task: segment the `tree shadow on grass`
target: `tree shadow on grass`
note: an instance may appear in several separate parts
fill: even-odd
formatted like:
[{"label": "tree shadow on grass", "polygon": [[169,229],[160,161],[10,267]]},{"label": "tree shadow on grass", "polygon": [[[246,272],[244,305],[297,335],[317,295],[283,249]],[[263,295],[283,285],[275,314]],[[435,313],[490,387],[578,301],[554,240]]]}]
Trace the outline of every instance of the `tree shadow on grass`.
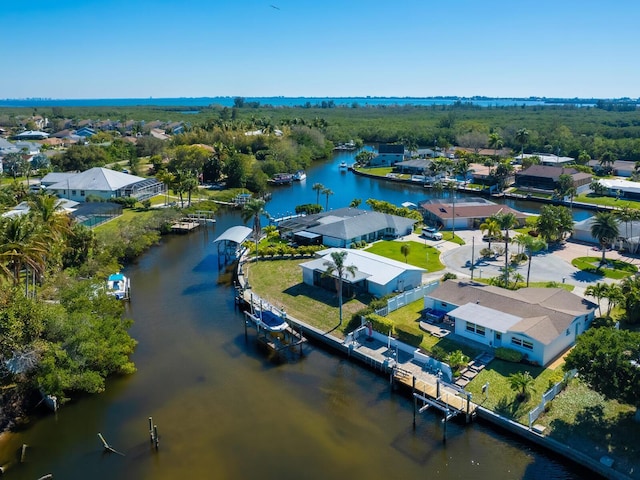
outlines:
[{"label": "tree shadow on grass", "polygon": [[503,396],[497,403],[494,409],[496,413],[503,416],[508,418],[515,419],[523,415],[526,402],[521,402],[514,398],[510,400],[508,396]]},{"label": "tree shadow on grass", "polygon": [[633,469],[637,470],[640,466],[640,445],[631,439],[639,438],[640,424],[634,420],[633,413],[627,412],[619,414],[613,418],[606,418],[602,404],[586,407],[579,411],[574,422],[570,423],[561,419],[556,419],[551,422],[552,432],[551,436],[566,443],[570,446],[589,455],[598,457],[607,454],[613,456],[617,463],[621,462],[620,466],[622,470],[628,471]]}]

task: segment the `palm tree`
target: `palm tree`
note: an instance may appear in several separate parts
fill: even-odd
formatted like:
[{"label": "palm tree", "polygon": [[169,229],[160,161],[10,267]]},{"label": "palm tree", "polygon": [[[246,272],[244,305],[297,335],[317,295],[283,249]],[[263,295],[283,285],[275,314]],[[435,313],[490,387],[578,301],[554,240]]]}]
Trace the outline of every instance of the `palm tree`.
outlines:
[{"label": "palm tree", "polygon": [[457,350],[448,354],[446,358],[447,363],[457,375],[462,368],[466,367],[469,361],[469,357],[464,354],[461,350]]},{"label": "palm tree", "polygon": [[598,283],[590,285],[585,289],[585,295],[594,297],[597,300],[600,316],[602,316],[601,303],[602,299],[607,297],[609,289],[609,285],[603,282],[598,282]]},{"label": "palm tree", "polygon": [[520,402],[528,397],[529,390],[533,384],[534,380],[530,373],[527,371],[525,372],[517,372],[509,375],[508,380],[511,389],[517,392],[517,398]]},{"label": "palm tree", "polygon": [[45,238],[28,215],[23,215],[7,218],[0,225],[0,269],[5,276],[13,279],[14,285],[18,285],[23,267],[27,268],[27,282],[29,269],[40,274],[44,272],[46,260],[46,255],[50,247]]},{"label": "palm tree", "polygon": [[407,258],[411,251],[410,244],[406,243],[402,245],[400,250],[402,255],[405,257],[405,263],[407,263]]},{"label": "palm tree", "polygon": [[266,203],[263,199],[250,199],[244,206],[242,212],[242,220],[246,222],[252,219],[253,221],[253,232],[255,244],[256,261],[258,257],[258,244],[261,232],[260,216],[265,215],[268,219],[269,215],[264,208]]},{"label": "palm tree", "polygon": [[37,221],[43,225],[48,232],[54,239],[58,239],[64,233],[70,232],[71,228],[69,216],[62,211],[62,203],[58,197],[45,193],[41,193],[32,197],[29,201],[30,213]]},{"label": "palm tree", "polygon": [[323,188],[322,193],[322,194],[326,195],[326,206],[325,211],[328,211],[329,196],[334,194],[334,193],[331,189],[327,188]]},{"label": "palm tree", "polygon": [[521,146],[521,159],[523,159],[524,147],[524,146],[527,142],[529,137],[529,131],[525,128],[521,128],[516,132],[515,137],[516,142],[520,144]]},{"label": "palm tree", "polygon": [[533,253],[547,248],[547,244],[542,238],[538,237],[533,237],[527,234],[520,234],[514,238],[514,242],[520,245],[524,248],[528,258],[528,264],[526,282],[526,286],[529,287],[530,272],[531,264]]},{"label": "palm tree", "polygon": [[495,237],[497,237],[501,232],[500,226],[495,218],[488,217],[480,226],[480,229],[483,234],[486,232],[487,237],[489,238],[488,245],[489,251],[491,248],[491,240]]},{"label": "palm tree", "polygon": [[357,270],[356,265],[345,265],[345,258],[348,253],[346,250],[336,251],[331,253],[331,260],[327,260],[322,264],[327,268],[323,274],[325,276],[330,276],[334,277],[336,284],[336,288],[338,296],[339,306],[339,325],[341,325],[343,320],[342,307],[342,293],[343,281],[347,273],[354,277]]},{"label": "palm tree", "polygon": [[316,200],[316,204],[319,204],[319,198],[320,194],[325,188],[323,184],[321,183],[314,183],[312,187],[312,190],[316,191],[317,196]]},{"label": "palm tree", "polygon": [[620,286],[615,284],[610,284],[608,288],[606,295],[608,302],[607,308],[606,317],[609,317],[612,309],[617,305],[623,304],[626,298]]},{"label": "palm tree", "polygon": [[494,132],[489,135],[488,144],[489,148],[494,148],[494,156],[497,157],[497,150],[502,148],[504,146],[504,142],[500,135],[496,132]]},{"label": "palm tree", "polygon": [[508,267],[509,259],[508,251],[509,235],[509,229],[513,228],[517,223],[517,218],[513,212],[503,213],[501,212],[493,216],[500,228],[505,230],[504,236],[505,246],[505,286],[509,285],[509,271]]},{"label": "palm tree", "polygon": [[617,219],[614,213],[610,212],[597,212],[591,225],[591,234],[600,244],[602,251],[602,258],[600,264],[602,266],[605,262],[606,247],[619,237],[619,228]]}]

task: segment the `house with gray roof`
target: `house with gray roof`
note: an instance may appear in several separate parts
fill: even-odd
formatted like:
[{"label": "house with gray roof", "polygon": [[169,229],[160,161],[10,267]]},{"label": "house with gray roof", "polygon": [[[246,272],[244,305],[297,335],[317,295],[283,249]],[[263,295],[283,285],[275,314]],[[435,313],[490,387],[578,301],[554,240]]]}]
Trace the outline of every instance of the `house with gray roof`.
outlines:
[{"label": "house with gray roof", "polygon": [[344,266],[355,266],[354,276],[347,272],[343,277],[343,295],[350,296],[356,292],[363,292],[379,297],[398,291],[410,290],[420,285],[424,269],[403,263],[362,250],[332,248],[316,252],[316,259],[300,264],[304,283],[313,286],[317,286],[335,291],[335,275],[326,275],[327,263],[332,261],[331,253],[345,251]]},{"label": "house with gray roof", "polygon": [[443,313],[454,325],[456,334],[479,343],[489,348],[507,347],[519,351],[530,361],[545,366],[575,343],[576,338],[589,327],[594,317],[597,305],[561,288],[525,288],[514,291],[479,283],[457,280],[447,280],[424,298],[424,307]]},{"label": "house with gray roof", "polygon": [[404,145],[400,144],[380,144],[378,148],[378,154],[370,160],[369,165],[372,166],[391,166],[404,160],[404,151],[405,153]]},{"label": "house with gray roof", "polygon": [[[100,167],[96,167],[80,173],[70,174],[55,173],[46,175],[42,180],[42,185],[49,191],[60,197],[80,202],[84,202],[88,196],[94,196],[107,200],[122,197],[132,197],[140,201],[162,193],[164,189],[164,184],[154,178],[144,178]],[[59,181],[53,183],[54,179]]]},{"label": "house with gray roof", "polygon": [[352,244],[365,240],[368,243],[384,238],[396,238],[412,233],[416,220],[388,214],[355,208],[343,208],[328,212],[292,219],[279,225],[280,231],[293,237],[294,241],[302,244],[309,243],[322,244],[329,247],[350,248]]}]

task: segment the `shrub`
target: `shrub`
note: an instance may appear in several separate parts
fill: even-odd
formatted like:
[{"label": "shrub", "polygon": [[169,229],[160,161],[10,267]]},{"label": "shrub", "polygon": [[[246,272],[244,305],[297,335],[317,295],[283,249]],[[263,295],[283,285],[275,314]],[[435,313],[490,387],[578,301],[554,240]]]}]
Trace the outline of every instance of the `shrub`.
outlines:
[{"label": "shrub", "polygon": [[130,197],[120,197],[110,200],[114,203],[120,204],[121,205],[125,208],[133,208],[137,202],[136,198]]},{"label": "shrub", "polygon": [[457,279],[457,275],[453,273],[449,272],[448,272],[443,275],[442,280],[443,282],[450,279]]},{"label": "shrub", "polygon": [[436,345],[434,346],[433,346],[430,352],[430,356],[436,359],[436,360],[445,361],[446,358],[448,354],[443,348],[437,345]]},{"label": "shrub", "polygon": [[349,248],[354,249],[355,249],[359,246],[354,242],[351,243]]},{"label": "shrub", "polygon": [[521,362],[523,358],[523,354],[513,349],[505,347],[500,347],[495,350],[495,354],[496,358],[507,361],[517,363]]},{"label": "shrub", "polygon": [[365,316],[365,320],[371,322],[373,330],[384,334],[388,334],[389,330],[393,330],[393,322],[384,317],[381,316],[374,313],[371,313]]},{"label": "shrub", "polygon": [[395,329],[398,340],[404,343],[417,347],[421,344],[424,337],[423,332],[417,332],[414,330],[408,330],[401,326],[399,326]]}]

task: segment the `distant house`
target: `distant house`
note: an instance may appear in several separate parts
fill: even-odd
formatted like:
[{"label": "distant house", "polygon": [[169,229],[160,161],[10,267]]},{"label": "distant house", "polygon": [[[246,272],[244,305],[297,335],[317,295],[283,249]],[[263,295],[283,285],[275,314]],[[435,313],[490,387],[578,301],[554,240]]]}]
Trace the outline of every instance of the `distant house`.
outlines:
[{"label": "distant house", "polygon": [[540,160],[540,164],[546,166],[560,166],[572,163],[576,160],[574,158],[555,155],[544,154],[540,153],[534,153],[532,154],[521,154],[516,156],[515,159],[518,163],[522,164],[523,159],[534,157],[538,157]]},{"label": "distant house", "polygon": [[343,294],[349,296],[356,292],[368,293],[377,297],[381,297],[394,292],[408,290],[416,287],[421,284],[423,269],[364,251],[360,250],[347,250],[333,248],[317,252],[317,258],[301,264],[304,284],[318,286],[335,291],[335,284],[334,277],[326,275],[327,267],[326,262],[332,261],[331,252],[345,251],[344,265],[356,267],[355,275],[347,274],[343,277]]},{"label": "distant house", "polygon": [[153,178],[144,178],[110,170],[105,168],[96,167],[80,173],[51,173],[42,178],[41,184],[49,191],[60,197],[80,202],[85,202],[88,195],[95,196],[107,200],[122,197],[132,197],[140,201],[164,192],[164,184]]},{"label": "distant house", "polygon": [[75,135],[76,135],[87,138],[92,136],[96,133],[94,129],[90,127],[86,126],[84,126],[75,131]]},{"label": "distant house", "polygon": [[489,348],[506,347],[519,351],[530,361],[546,366],[575,343],[576,338],[589,327],[594,317],[597,305],[561,288],[525,288],[513,291],[483,284],[448,279],[433,291],[425,296],[424,307],[444,313],[454,325],[456,334],[479,343]]},{"label": "distant house", "polygon": [[453,227],[461,229],[476,228],[488,218],[499,213],[513,213],[516,217],[517,221],[520,226],[524,225],[527,215],[511,208],[505,205],[494,203],[482,198],[464,198],[454,202],[444,201],[436,199],[429,200],[420,204],[420,210],[427,224],[435,225],[439,225],[446,229],[452,229]]},{"label": "distant house", "polygon": [[354,208],[343,208],[328,212],[289,219],[281,222],[278,226],[282,234],[291,238],[296,242],[302,244],[321,244],[331,247],[350,248],[352,244],[362,241],[371,242],[384,238],[397,238],[411,233],[416,220],[378,212]]},{"label": "distant house", "polygon": [[[632,161],[616,160],[610,166],[612,170],[612,174],[615,176],[624,177],[631,177],[636,171],[636,166],[637,162]],[[605,167],[601,164],[599,160],[590,160],[588,164],[597,174],[601,174],[605,173]]]},{"label": "distant house", "polygon": [[398,144],[380,144],[378,148],[378,154],[372,158],[369,164],[371,166],[392,166],[404,160],[404,145]]},{"label": "distant house", "polygon": [[515,174],[515,186],[522,188],[531,188],[549,191],[553,191],[557,188],[557,184],[561,175],[570,175],[579,194],[589,190],[589,186],[593,177],[587,173],[579,172],[572,168],[559,167],[542,165],[533,165],[528,168]]},{"label": "distant house", "polygon": [[25,131],[13,136],[14,139],[19,140],[40,140],[48,138],[50,134],[40,131],[36,131],[28,130],[30,131]]}]

